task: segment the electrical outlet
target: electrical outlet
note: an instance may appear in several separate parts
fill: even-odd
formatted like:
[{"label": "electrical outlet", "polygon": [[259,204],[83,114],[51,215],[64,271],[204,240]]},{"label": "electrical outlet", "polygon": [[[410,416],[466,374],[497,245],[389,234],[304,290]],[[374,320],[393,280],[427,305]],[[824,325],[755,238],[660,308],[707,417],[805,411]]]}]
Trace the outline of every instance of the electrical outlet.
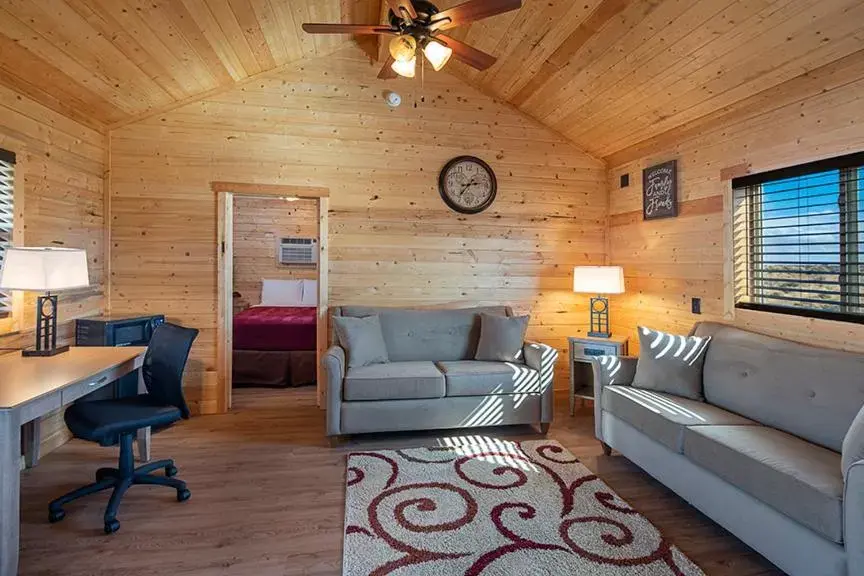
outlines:
[{"label": "electrical outlet", "polygon": [[693,314],[701,314],[701,298],[692,298],[691,301],[691,309]]}]

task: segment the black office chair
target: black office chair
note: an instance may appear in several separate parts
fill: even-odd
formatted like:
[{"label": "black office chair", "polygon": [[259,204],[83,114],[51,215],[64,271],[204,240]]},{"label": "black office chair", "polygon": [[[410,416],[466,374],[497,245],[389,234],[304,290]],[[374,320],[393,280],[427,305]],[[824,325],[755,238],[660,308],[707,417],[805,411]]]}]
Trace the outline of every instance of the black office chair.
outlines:
[{"label": "black office chair", "polygon": [[[134,468],[133,443],[137,430],[147,427],[161,427],[189,417],[189,411],[182,392],[182,376],[192,344],[199,331],[167,323],[156,327],[145,355],[142,371],[147,393],[127,398],[76,403],[65,412],[65,422],[75,437],[99,443],[105,447],[120,443],[119,468],[100,468],[96,473],[96,482],[75,490],[51,502],[49,506],[49,521],[55,523],[66,517],[62,506],[83,496],[114,488],[104,516],[104,529],[107,534],[115,533],[120,527],[116,517],[121,499],[130,486],[137,484],[161,485],[176,489],[178,502],[188,500],[191,494],[183,481],[173,478],[177,473],[173,460],[159,460]],[[164,469],[165,476],[149,474],[159,469]]]}]

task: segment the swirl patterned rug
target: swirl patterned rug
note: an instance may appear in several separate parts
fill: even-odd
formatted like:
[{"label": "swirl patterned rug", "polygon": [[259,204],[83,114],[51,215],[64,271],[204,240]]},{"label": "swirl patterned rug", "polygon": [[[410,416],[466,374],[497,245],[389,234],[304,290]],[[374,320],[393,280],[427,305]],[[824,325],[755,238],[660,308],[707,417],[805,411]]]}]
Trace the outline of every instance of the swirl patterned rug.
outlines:
[{"label": "swirl patterned rug", "polygon": [[554,576],[704,576],[703,572],[555,440],[512,442],[491,440],[452,446],[391,451],[357,452],[348,456],[343,564],[343,576],[549,575]]}]

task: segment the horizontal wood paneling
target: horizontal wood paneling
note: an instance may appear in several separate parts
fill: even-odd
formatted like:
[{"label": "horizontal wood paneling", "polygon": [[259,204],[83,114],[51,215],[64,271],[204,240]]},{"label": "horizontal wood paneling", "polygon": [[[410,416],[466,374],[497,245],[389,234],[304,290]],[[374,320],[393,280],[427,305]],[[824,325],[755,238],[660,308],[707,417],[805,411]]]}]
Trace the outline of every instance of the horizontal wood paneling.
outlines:
[{"label": "horizontal wood paneling", "polygon": [[[0,86],[0,147],[17,153],[15,180],[15,212],[16,244],[27,246],[60,246],[87,249],[91,288],[59,295],[58,339],[66,344],[72,341],[74,319],[101,314],[105,308],[106,274],[104,251],[104,215],[103,172],[106,143],[104,135],[57,113],[10,89]],[[14,320],[13,333],[0,334],[0,347],[7,348],[31,347],[34,343],[36,293],[26,293],[20,297],[22,304]],[[43,420],[43,453],[67,441],[70,436],[58,412]]]},{"label": "horizontal wood paneling", "polygon": [[[373,79],[376,68],[358,49],[349,49],[330,57],[304,61],[295,68],[112,133],[112,305],[116,312],[142,308],[203,329],[194,348],[187,392],[198,411],[215,410],[216,198],[208,186],[212,180],[317,186],[330,189],[330,305],[350,304],[452,306],[507,303],[533,315],[529,335],[565,350],[567,336],[584,329],[586,300],[572,293],[570,277],[574,264],[602,263],[605,256],[605,166],[524,115],[486,97],[448,75],[427,76],[424,88],[417,82],[384,83]],[[464,217],[448,210],[439,197],[436,176],[446,161],[460,154],[476,154],[490,163],[500,179],[498,199],[487,213]],[[404,106],[390,111],[382,101],[387,86],[401,91]]]},{"label": "horizontal wood paneling", "polygon": [[280,238],[289,237],[318,238],[318,209],[316,200],[302,199],[290,202],[277,198],[261,198],[236,195],[234,199],[233,240],[234,244],[233,257],[233,290],[242,294],[234,303],[242,308],[260,304],[262,279],[317,279],[316,266],[292,266],[279,264],[277,258],[277,247]]},{"label": "horizontal wood paneling", "polygon": [[[731,193],[730,174],[753,173],[864,150],[864,52],[859,52],[801,78],[795,79],[699,122],[668,133],[609,157],[610,215],[609,241],[611,262],[625,267],[627,294],[613,298],[613,323],[617,332],[636,336],[635,329],[638,324],[685,333],[698,320],[724,320],[763,333],[849,350],[864,351],[864,328],[860,325],[732,309],[731,295],[726,295],[725,282],[730,278],[726,253],[729,241],[724,226],[724,201]],[[645,222],[641,218],[641,169],[669,159],[678,159],[681,214],[678,218]],[[703,314],[699,316],[690,313],[690,298],[702,297]],[[630,188],[618,188],[619,175],[630,173]]]}]

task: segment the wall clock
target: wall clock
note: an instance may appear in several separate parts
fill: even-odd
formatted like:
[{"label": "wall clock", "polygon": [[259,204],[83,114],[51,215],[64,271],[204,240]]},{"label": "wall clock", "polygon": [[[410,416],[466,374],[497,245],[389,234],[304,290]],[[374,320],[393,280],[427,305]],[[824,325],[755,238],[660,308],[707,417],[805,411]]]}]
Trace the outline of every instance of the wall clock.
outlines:
[{"label": "wall clock", "polygon": [[470,156],[461,156],[455,158],[447,163],[442,170],[439,177],[439,192],[445,203],[453,210],[465,214],[475,214],[484,211],[494,202],[497,191],[497,180],[491,167],[486,163],[478,158]]}]

